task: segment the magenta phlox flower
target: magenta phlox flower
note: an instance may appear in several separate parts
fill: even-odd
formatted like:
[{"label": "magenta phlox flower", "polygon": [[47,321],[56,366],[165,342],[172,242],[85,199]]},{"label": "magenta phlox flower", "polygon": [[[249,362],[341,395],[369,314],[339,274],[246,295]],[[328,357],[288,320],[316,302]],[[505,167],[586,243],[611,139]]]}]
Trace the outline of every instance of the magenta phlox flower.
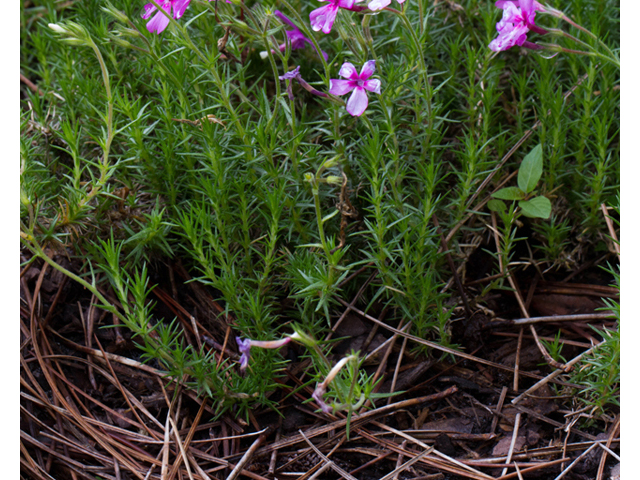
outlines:
[{"label": "magenta phlox flower", "polygon": [[330,33],[332,27],[338,12],[339,8],[355,11],[360,11],[366,8],[355,4],[360,0],[319,0],[328,2],[327,4],[314,10],[310,14],[310,20],[313,31],[321,31],[326,34]]},{"label": "magenta phlox flower", "polygon": [[[391,0],[373,0],[368,4],[367,8],[372,11],[378,11],[383,9],[387,7],[391,2]],[[397,0],[399,4],[403,4],[405,0]]]},{"label": "magenta phlox flower", "polygon": [[[172,16],[176,20],[182,17],[191,0],[157,0],[156,4],[160,5],[163,10]],[[159,35],[167,27],[170,22],[169,18],[160,11],[159,10],[147,24],[147,28],[151,33],[155,32]],[[153,3],[145,4],[143,14],[141,15],[143,19],[148,19],[157,9]],[[227,3],[232,3],[228,0],[227,0]],[[173,15],[171,12],[173,9]]]},{"label": "magenta phlox flower", "polygon": [[288,343],[293,339],[289,336],[288,336],[280,340],[274,341],[262,341],[247,339],[244,340],[240,337],[236,337],[236,341],[238,345],[239,352],[241,353],[240,362],[240,370],[242,371],[247,368],[250,356],[250,351],[251,347],[274,349],[280,348]]},{"label": "magenta phlox flower", "polygon": [[[291,48],[292,50],[304,48],[308,44],[312,46],[315,50],[315,46],[311,40],[305,36],[295,24],[285,15],[281,11],[277,10],[274,13],[283,23],[291,27],[293,30],[285,30],[285,33],[291,44]],[[284,52],[286,48],[286,44],[281,44],[279,48],[281,52]],[[328,59],[328,54],[323,51],[321,53],[324,57],[326,62]]]},{"label": "magenta phlox flower", "polygon": [[527,41],[527,33],[530,31],[541,34],[547,33],[547,31],[535,25],[535,11],[545,11],[544,7],[534,0],[516,0],[512,1],[504,0],[497,0],[496,7],[503,9],[503,18],[496,24],[496,28],[499,34],[489,45],[490,49],[497,52],[503,51],[516,45],[535,49],[542,48],[535,44]]},{"label": "magenta phlox flower", "polygon": [[[157,2],[165,12],[173,16],[174,19],[179,19],[184,13],[191,0],[161,0]],[[155,32],[159,35],[167,27],[170,21],[168,17],[160,11],[159,10],[147,24],[147,28],[151,33]],[[144,13],[141,15],[143,19],[148,19],[157,9],[155,5],[151,3],[144,6]]]},{"label": "magenta phlox flower", "polygon": [[370,60],[364,64],[359,75],[356,69],[350,62],[345,62],[341,68],[339,75],[347,80],[333,79],[330,80],[330,88],[329,93],[336,95],[344,95],[352,91],[354,91],[347,102],[346,108],[349,113],[354,116],[360,116],[366,109],[368,105],[368,98],[366,90],[375,93],[380,94],[381,82],[377,79],[368,80],[375,70],[375,60]]}]

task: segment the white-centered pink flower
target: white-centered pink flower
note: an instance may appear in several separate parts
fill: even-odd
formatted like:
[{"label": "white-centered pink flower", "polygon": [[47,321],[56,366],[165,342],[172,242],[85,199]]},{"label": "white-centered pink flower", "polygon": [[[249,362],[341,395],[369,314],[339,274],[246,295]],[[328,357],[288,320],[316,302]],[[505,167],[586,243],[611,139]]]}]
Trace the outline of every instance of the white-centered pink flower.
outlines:
[{"label": "white-centered pink flower", "polygon": [[375,60],[370,60],[364,64],[359,75],[354,66],[350,62],[345,62],[339,71],[339,75],[347,80],[333,79],[330,80],[330,88],[329,93],[336,95],[344,95],[352,91],[354,91],[347,102],[346,108],[349,113],[354,116],[360,116],[366,109],[368,105],[368,97],[366,91],[380,94],[381,82],[377,79],[368,80],[375,70]]},{"label": "white-centered pink flower", "polygon": [[[152,2],[144,6],[144,13],[141,15],[143,19],[148,19],[154,12],[158,11],[147,24],[147,28],[150,32],[159,34],[167,27],[170,22],[169,18],[162,12],[158,10]],[[175,19],[179,19],[184,13],[191,0],[161,0],[156,2],[161,8]]]},{"label": "white-centered pink flower", "polygon": [[490,49],[497,52],[503,51],[516,45],[531,48],[540,48],[539,46],[527,41],[527,33],[531,31],[542,34],[548,33],[547,31],[535,25],[535,11],[545,11],[544,7],[535,0],[516,0],[512,1],[504,0],[497,0],[496,7],[503,9],[503,18],[496,24],[496,28],[499,34],[489,45]]},{"label": "white-centered pink flower", "polygon": [[327,4],[314,10],[310,14],[310,21],[313,31],[321,31],[326,34],[330,33],[332,27],[338,12],[339,8],[355,11],[361,11],[366,7],[362,7],[355,4],[361,0],[319,0],[328,2]]},{"label": "white-centered pink flower", "polygon": [[[391,2],[391,0],[372,0],[367,6],[369,10],[374,11],[378,11],[383,9],[387,7]],[[399,4],[403,4],[405,0],[397,0]]]}]

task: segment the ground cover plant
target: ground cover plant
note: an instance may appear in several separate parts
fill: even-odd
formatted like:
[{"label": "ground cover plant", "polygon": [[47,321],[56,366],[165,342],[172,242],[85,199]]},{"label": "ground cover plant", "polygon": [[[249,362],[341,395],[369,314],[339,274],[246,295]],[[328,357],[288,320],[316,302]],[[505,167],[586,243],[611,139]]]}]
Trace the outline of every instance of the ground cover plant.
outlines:
[{"label": "ground cover plant", "polygon": [[619,462],[619,184],[619,3],[591,0],[561,2],[450,0],[209,1],[201,0],[59,2],[40,0],[21,4],[21,467],[24,478],[362,478],[609,478]]}]

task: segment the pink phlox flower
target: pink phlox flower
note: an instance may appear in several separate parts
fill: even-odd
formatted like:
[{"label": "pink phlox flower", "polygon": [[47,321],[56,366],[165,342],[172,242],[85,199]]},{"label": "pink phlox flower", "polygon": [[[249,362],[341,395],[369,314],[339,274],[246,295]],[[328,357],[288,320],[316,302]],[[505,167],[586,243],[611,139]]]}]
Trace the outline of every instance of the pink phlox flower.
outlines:
[{"label": "pink phlox flower", "polygon": [[[182,17],[191,0],[157,0],[157,2],[162,8],[166,12],[171,15],[176,20]],[[160,11],[159,10],[147,24],[147,28],[151,33],[155,32],[159,35],[167,27],[170,22],[168,17]],[[153,3],[149,3],[144,6],[144,13],[140,16],[144,19],[148,19],[157,9]],[[227,0],[227,3],[232,3],[228,0]],[[173,8],[173,13],[170,12]]]},{"label": "pink phlox flower", "polygon": [[355,11],[360,11],[366,8],[355,4],[360,0],[319,0],[328,2],[327,4],[314,10],[310,13],[310,20],[313,31],[321,31],[326,34],[330,33],[332,27],[336,17],[339,8]]},{"label": "pink phlox flower", "polygon": [[[367,8],[372,11],[378,11],[383,9],[387,7],[391,2],[391,0],[373,0],[368,4]],[[399,4],[403,4],[405,0],[397,0]]]},{"label": "pink phlox flower", "polygon": [[[157,2],[165,12],[172,15],[174,19],[179,19],[183,14],[190,2],[190,0],[161,0]],[[159,10],[147,24],[147,28],[151,33],[155,32],[159,35],[167,27],[170,21],[168,17],[160,11]],[[157,9],[155,5],[151,3],[144,6],[144,13],[141,15],[143,19],[148,19]],[[173,13],[170,12],[173,8]]]},{"label": "pink phlox flower", "polygon": [[240,368],[242,371],[247,368],[250,356],[250,351],[251,347],[255,347],[273,349],[280,348],[288,343],[293,339],[289,336],[288,336],[280,340],[274,341],[262,341],[247,339],[244,340],[240,337],[236,337],[236,341],[238,345],[239,352],[241,353],[240,362]]},{"label": "pink phlox flower", "polygon": [[[291,43],[292,50],[304,48],[308,44],[312,46],[315,50],[315,46],[311,40],[305,36],[295,24],[285,15],[281,11],[277,10],[274,13],[283,23],[291,27],[293,30],[285,30],[285,33]],[[284,52],[286,48],[286,44],[281,44],[279,48],[281,52]],[[326,62],[328,60],[328,56],[326,52],[322,51],[321,53],[324,57]]]},{"label": "pink phlox flower", "polygon": [[339,75],[348,80],[331,79],[329,93],[336,95],[344,95],[352,91],[354,91],[347,102],[346,108],[349,113],[354,116],[360,116],[366,109],[368,105],[368,98],[366,90],[375,93],[380,94],[381,82],[377,79],[368,80],[375,70],[375,60],[370,60],[364,64],[359,75],[354,67],[350,62],[345,62],[341,68]]},{"label": "pink phlox flower", "polygon": [[535,11],[545,11],[544,7],[534,0],[516,0],[512,1],[504,0],[497,0],[496,7],[503,9],[503,18],[496,24],[496,28],[499,34],[489,45],[490,49],[497,52],[505,50],[516,45],[531,48],[540,48],[536,45],[527,41],[527,33],[531,31],[542,34],[548,33],[547,31],[535,25]]}]

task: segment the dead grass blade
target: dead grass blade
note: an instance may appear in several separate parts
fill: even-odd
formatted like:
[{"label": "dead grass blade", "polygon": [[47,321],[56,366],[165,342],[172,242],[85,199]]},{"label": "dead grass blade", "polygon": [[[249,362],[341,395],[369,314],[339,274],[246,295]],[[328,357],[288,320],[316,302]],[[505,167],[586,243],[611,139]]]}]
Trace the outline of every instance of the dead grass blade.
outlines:
[{"label": "dead grass blade", "polygon": [[433,447],[430,447],[429,449],[422,452],[400,466],[395,469],[391,472],[380,479],[381,480],[392,480],[393,478],[397,478],[397,475],[405,470],[412,465],[426,456],[433,451]]},{"label": "dead grass blade", "polygon": [[599,445],[602,443],[598,441],[593,444],[571,463],[567,468],[562,471],[560,475],[556,476],[554,480],[559,480],[565,476],[574,466],[592,450]]},{"label": "dead grass blade", "polygon": [[[327,457],[307,438],[302,430],[298,430],[300,434],[305,441],[310,447],[325,463],[329,467],[337,473],[347,480],[358,480],[350,474],[340,467]],[[230,478],[226,480],[231,480]]]},{"label": "dead grass blade", "polygon": [[236,465],[229,475],[226,480],[234,480],[243,472],[243,468],[252,457],[256,451],[266,438],[267,431],[258,437],[252,444],[251,446],[245,453],[240,460]]}]

